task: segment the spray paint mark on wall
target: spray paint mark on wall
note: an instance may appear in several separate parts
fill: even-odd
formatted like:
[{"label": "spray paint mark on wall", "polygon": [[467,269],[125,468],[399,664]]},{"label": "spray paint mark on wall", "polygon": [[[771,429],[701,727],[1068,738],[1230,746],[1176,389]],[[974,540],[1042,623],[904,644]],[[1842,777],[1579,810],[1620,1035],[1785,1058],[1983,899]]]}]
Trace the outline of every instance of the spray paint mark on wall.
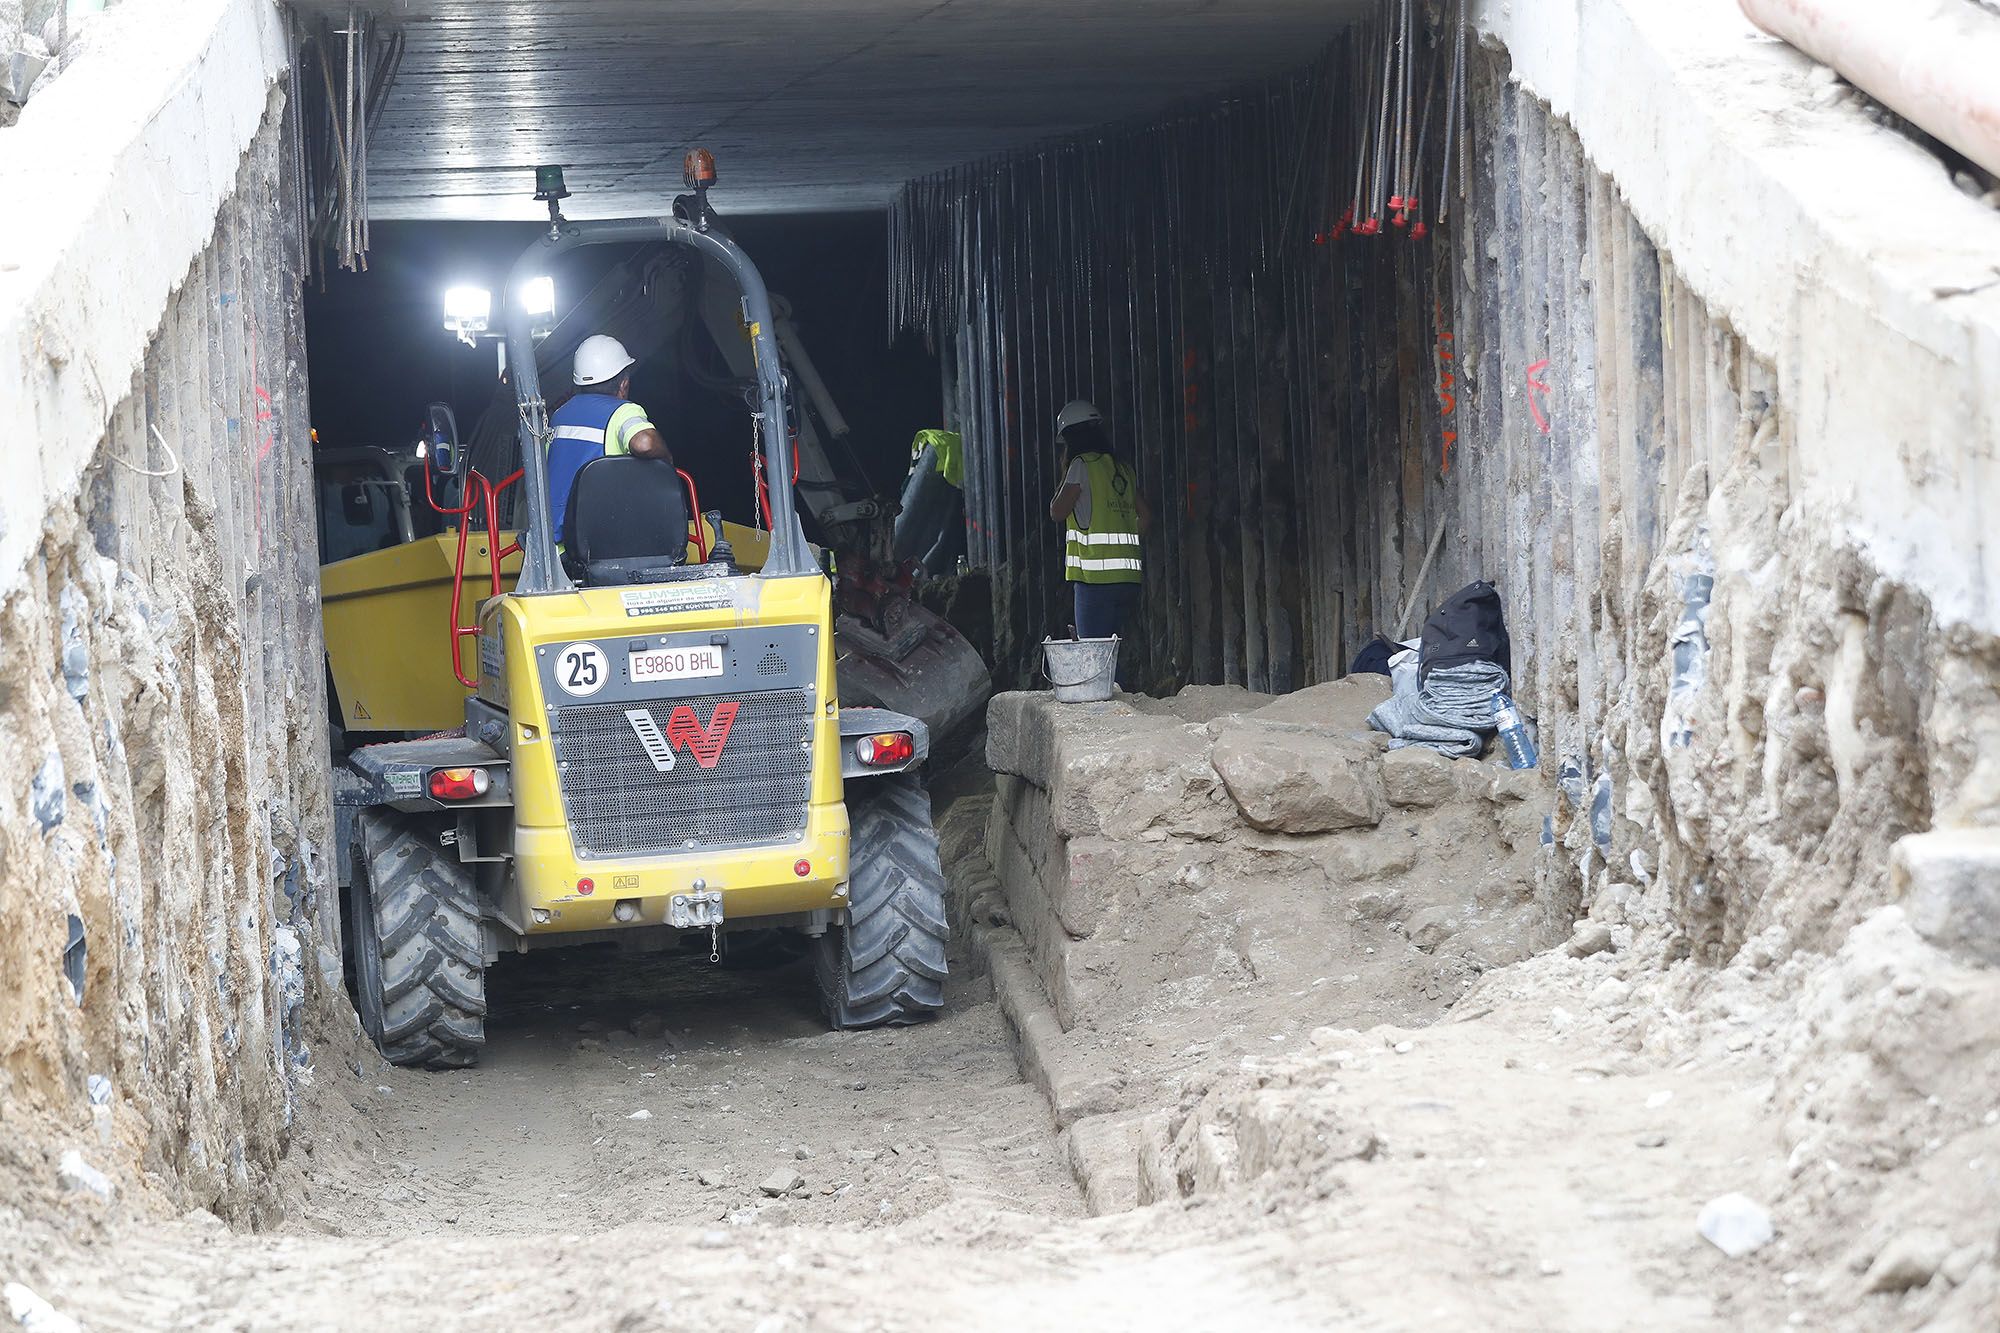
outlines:
[{"label": "spray paint mark on wall", "polygon": [[1551,424],[1542,410],[1536,394],[1547,395],[1550,391],[1548,384],[1538,376],[1551,364],[1546,358],[1529,365],[1526,371],[1527,397],[1529,406],[1539,431],[1545,434],[1551,432]]},{"label": "spray paint mark on wall", "polygon": [[[1450,471],[1452,452],[1459,435],[1448,423],[1456,407],[1453,336],[1450,330],[1441,330],[1438,335],[1438,356],[1440,364],[1438,397],[1441,422],[1441,472],[1447,475]],[[1441,324],[1443,319],[1442,309],[1440,304],[1435,311],[1436,321]]]}]

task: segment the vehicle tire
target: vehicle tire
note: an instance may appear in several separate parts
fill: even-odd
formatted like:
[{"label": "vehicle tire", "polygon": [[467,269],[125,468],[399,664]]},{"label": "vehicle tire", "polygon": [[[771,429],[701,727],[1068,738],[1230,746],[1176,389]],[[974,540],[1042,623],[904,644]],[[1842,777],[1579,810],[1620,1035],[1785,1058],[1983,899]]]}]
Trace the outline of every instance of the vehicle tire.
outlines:
[{"label": "vehicle tire", "polygon": [[365,1030],[392,1064],[446,1068],[473,1065],[484,1042],[484,949],[482,915],[469,874],[458,864],[447,860],[417,822],[393,812],[369,810],[358,818],[358,845],[350,894],[349,931],[354,963],[356,1003]]},{"label": "vehicle tire", "polygon": [[899,774],[858,783],[849,804],[852,828],[848,923],[830,928],[816,942],[814,957],[822,1004],[830,1023],[838,1030],[913,1023],[929,1018],[944,1005],[943,983],[947,975],[945,889],[928,794],[917,774]]}]

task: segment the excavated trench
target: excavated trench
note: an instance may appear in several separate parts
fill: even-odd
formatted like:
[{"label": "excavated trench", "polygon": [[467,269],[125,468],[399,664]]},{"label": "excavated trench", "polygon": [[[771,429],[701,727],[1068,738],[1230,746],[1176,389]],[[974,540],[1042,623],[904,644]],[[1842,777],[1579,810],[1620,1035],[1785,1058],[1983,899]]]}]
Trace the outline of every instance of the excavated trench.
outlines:
[{"label": "excavated trench", "polygon": [[[4,332],[34,354],[6,372],[41,479],[5,491],[0,753],[17,777],[0,798],[0,1308],[34,1328],[515,1327],[825,1329],[1452,1327],[1986,1327],[2000,1302],[2000,976],[1992,926],[2000,795],[1985,435],[1993,413],[1992,220],[1906,144],[1817,93],[1805,61],[1713,22],[1729,5],[1478,6],[1458,205],[1431,237],[1358,235],[1338,213],[1358,137],[1343,103],[1376,47],[1352,34],[1296,76],[1129,131],[1093,134],[911,183],[890,210],[888,270],[897,327],[931,337],[966,442],[971,565],[992,572],[991,637],[1002,680],[1024,681],[1067,593],[1043,502],[1056,478],[1038,423],[1076,392],[1113,404],[1159,518],[1124,679],[1160,694],[1074,712],[1016,693],[995,703],[988,756],[936,780],[956,943],[945,1012],[913,1030],[828,1034],[803,966],[733,973],[694,958],[557,951],[500,963],[484,1064],[452,1074],[390,1069],[362,1040],[343,996],[328,790],[311,476],[295,131],[278,11],[230,0],[207,67],[263,70],[262,81],[181,80],[128,111],[119,163],[49,152],[104,188]],[[1539,721],[1540,773],[1385,748],[1361,721],[1381,690],[1336,680],[1359,647],[1477,577],[1506,596],[1517,702]],[[126,200],[176,198],[136,264]],[[165,7],[131,6],[130,65],[176,21]],[[115,71],[80,61],[64,83],[112,112]]]}]

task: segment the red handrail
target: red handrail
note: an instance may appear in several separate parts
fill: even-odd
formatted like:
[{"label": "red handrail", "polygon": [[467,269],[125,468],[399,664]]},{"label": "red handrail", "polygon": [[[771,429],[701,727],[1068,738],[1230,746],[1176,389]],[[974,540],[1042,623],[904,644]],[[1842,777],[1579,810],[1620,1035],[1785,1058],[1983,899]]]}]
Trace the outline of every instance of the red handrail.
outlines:
[{"label": "red handrail", "polygon": [[502,590],[501,561],[521,550],[518,539],[502,548],[498,541],[498,496],[522,477],[518,469],[495,486],[475,469],[466,474],[462,504],[455,507],[440,504],[434,494],[431,470],[425,467],[426,499],[438,514],[460,518],[449,613],[449,633],[454,677],[466,689],[477,689],[478,681],[463,670],[462,641],[468,637],[476,637],[482,632],[477,625],[461,625],[461,616],[467,547],[471,526],[466,520],[476,508],[481,513],[488,541],[489,596],[498,596]]},{"label": "red handrail", "polygon": [[687,487],[690,498],[692,521],[691,528],[700,563],[707,563],[710,549],[706,536],[696,483],[690,474],[684,470],[676,468],[677,473]]}]

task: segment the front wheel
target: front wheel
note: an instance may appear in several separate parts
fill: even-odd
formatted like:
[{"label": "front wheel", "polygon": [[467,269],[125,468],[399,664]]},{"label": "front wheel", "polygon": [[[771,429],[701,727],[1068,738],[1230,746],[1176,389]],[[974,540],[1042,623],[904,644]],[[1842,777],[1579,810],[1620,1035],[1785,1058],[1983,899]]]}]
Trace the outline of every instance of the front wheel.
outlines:
[{"label": "front wheel", "polygon": [[943,986],[948,970],[944,880],[928,794],[916,773],[869,779],[855,788],[849,803],[852,854],[847,925],[830,927],[815,943],[814,958],[822,1005],[832,1026],[842,1030],[925,1021],[944,1006]]}]

